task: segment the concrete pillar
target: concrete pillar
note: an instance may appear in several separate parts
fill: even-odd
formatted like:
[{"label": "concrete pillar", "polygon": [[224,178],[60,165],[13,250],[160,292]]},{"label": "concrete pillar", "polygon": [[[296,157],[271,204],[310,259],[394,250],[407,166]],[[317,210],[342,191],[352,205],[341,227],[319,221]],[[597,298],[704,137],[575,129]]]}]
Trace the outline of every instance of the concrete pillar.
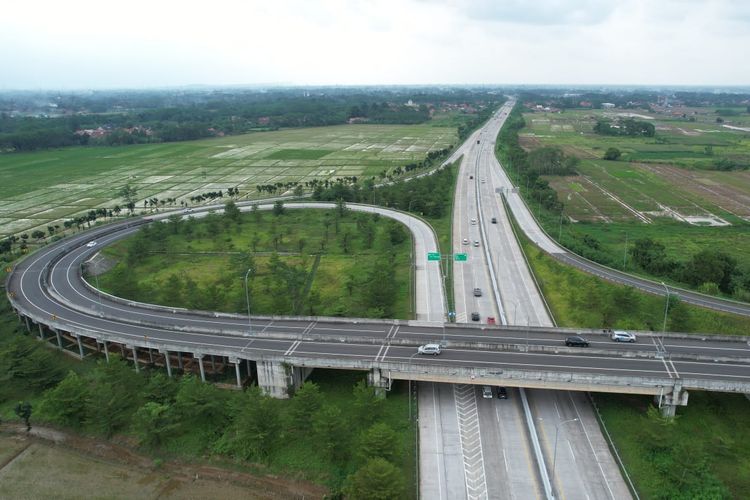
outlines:
[{"label": "concrete pillar", "polygon": [[61,351],[63,348],[62,340],[59,331],[56,330],[55,332],[58,346]]},{"label": "concrete pillar", "polygon": [[84,354],[83,349],[81,338],[80,336],[76,336],[79,350],[80,359],[82,359],[84,358]]},{"label": "concrete pillar", "polygon": [[201,354],[193,354],[193,356],[197,358],[199,363],[200,373],[202,381],[205,382],[206,380],[204,367],[203,363],[202,356]]},{"label": "concrete pillar", "polygon": [[212,371],[215,375],[216,373],[215,358],[213,354],[210,356]]},{"label": "concrete pillar", "polygon": [[307,377],[312,372],[312,368],[299,367],[295,367],[286,363],[267,361],[257,361],[258,385],[265,394],[275,398],[284,399],[288,398],[296,389],[298,389]]},{"label": "concrete pillar", "polygon": [[671,392],[669,393],[657,395],[654,398],[655,402],[659,407],[663,416],[666,418],[673,418],[676,414],[676,410],[677,406],[686,406],[688,403],[688,399],[689,395],[688,391],[682,389],[681,383],[675,385]]},{"label": "concrete pillar", "polygon": [[38,323],[39,336],[40,340],[45,340],[43,328],[43,325],[40,323]]},{"label": "concrete pillar", "polygon": [[381,369],[375,368],[368,372],[367,381],[368,385],[375,388],[376,394],[381,397],[385,397],[385,394],[388,389],[390,389],[390,379],[382,374]]},{"label": "concrete pillar", "polygon": [[132,348],[132,349],[134,364],[136,372],[139,372],[139,366],[137,354],[137,347],[134,345]]},{"label": "concrete pillar", "polygon": [[31,329],[30,325],[29,318],[25,316],[24,318],[26,327],[28,332],[31,333]]},{"label": "concrete pillar", "polygon": [[237,360],[235,361],[235,365],[236,377],[237,387],[241,389],[242,388],[242,384],[240,372],[240,362],[241,361]]},{"label": "concrete pillar", "polygon": [[152,349],[150,348],[148,349],[149,355],[150,364],[152,365],[154,364],[153,353]]},{"label": "concrete pillar", "polygon": [[169,350],[162,351],[164,352],[163,353],[165,358],[165,363],[168,374],[168,375],[171,379],[172,375],[170,359]]},{"label": "concrete pillar", "polygon": [[107,341],[105,340],[103,340],[103,345],[105,356],[107,363],[109,362],[109,357]]},{"label": "concrete pillar", "polygon": [[183,370],[183,363],[181,353],[179,350],[177,353],[178,362],[178,366],[180,370]]},{"label": "concrete pillar", "polygon": [[248,374],[249,377],[252,372],[251,367],[251,363],[249,359],[246,359],[246,370]]}]

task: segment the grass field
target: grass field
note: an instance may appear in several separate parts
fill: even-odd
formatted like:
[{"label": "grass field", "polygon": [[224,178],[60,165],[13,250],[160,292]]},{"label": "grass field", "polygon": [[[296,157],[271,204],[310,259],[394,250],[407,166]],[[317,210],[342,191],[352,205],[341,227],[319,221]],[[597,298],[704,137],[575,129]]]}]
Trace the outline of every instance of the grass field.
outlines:
[{"label": "grass field", "polygon": [[146,198],[175,198],[177,202],[207,192],[239,187],[242,199],[257,197],[256,185],[331,179],[350,176],[373,177],[385,170],[423,159],[427,152],[454,145],[457,141],[456,128],[426,125],[347,125],[264,132],[178,143],[108,147],[81,147],[0,156],[0,237],[38,228],[46,231],[46,227],[91,209],[124,204],[115,193],[129,181],[137,190],[138,208]]},{"label": "grass field", "polygon": [[[656,126],[656,138],[613,137],[593,134],[593,126],[598,118],[615,118],[630,111],[573,110],[562,113],[525,113],[524,118],[528,125],[520,135],[522,146],[532,149],[544,145],[555,145],[583,160],[578,169],[581,175],[565,179],[555,178],[550,179],[566,206],[566,215],[576,221],[602,221],[633,220],[648,223],[658,218],[674,218],[690,224],[720,224],[750,221],[750,171],[726,172],[711,170],[714,162],[720,159],[731,159],[747,164],[750,160],[750,131],[733,130],[715,122],[716,115],[709,109],[687,111],[688,117],[636,112]],[[605,150],[614,146],[624,153],[619,161],[605,161],[601,159]],[[732,122],[743,124],[746,117],[741,116]]]},{"label": "grass field", "polygon": [[[170,280],[175,276],[192,279],[201,293],[213,286],[219,291],[217,301],[198,308],[241,313],[247,311],[243,278],[249,264],[239,259],[241,251],[253,253],[255,275],[249,281],[253,314],[294,314],[291,310],[280,311],[278,299],[270,290],[276,290],[274,283],[278,278],[270,273],[271,254],[276,251],[285,264],[303,269],[310,284],[309,293],[305,294],[305,306],[298,314],[329,316],[365,316],[368,308],[358,301],[359,290],[370,286],[364,281],[382,249],[390,223],[389,219],[347,211],[337,223],[334,210],[288,210],[279,217],[265,211],[243,214],[241,225],[226,226],[220,218],[210,222],[198,219],[190,236],[170,235],[161,253],[149,254],[137,264],[127,266],[127,271],[139,284],[138,300],[186,308],[186,291],[175,292]],[[411,319],[409,285],[410,271],[409,254],[410,239],[406,239],[392,248],[394,252],[396,293],[393,304],[393,318]],[[103,253],[124,266],[131,240],[124,240],[105,249]],[[111,272],[98,276],[99,284],[105,291],[115,292],[119,277],[117,267]],[[375,223],[373,244],[369,249],[360,226],[363,217]],[[356,283],[351,290],[347,284],[351,278]],[[348,240],[347,249],[343,246],[345,236]],[[216,233],[211,232],[209,226],[214,226]]]}]

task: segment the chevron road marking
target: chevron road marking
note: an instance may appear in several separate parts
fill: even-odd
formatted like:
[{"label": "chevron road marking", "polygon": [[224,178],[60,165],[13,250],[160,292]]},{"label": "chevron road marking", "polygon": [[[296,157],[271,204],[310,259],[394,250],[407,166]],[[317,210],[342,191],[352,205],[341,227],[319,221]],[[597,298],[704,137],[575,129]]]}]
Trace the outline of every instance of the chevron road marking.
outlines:
[{"label": "chevron road marking", "polygon": [[459,427],[459,433],[465,473],[467,496],[468,500],[483,500],[488,499],[488,495],[480,433],[475,387],[473,385],[455,384],[453,388]]}]

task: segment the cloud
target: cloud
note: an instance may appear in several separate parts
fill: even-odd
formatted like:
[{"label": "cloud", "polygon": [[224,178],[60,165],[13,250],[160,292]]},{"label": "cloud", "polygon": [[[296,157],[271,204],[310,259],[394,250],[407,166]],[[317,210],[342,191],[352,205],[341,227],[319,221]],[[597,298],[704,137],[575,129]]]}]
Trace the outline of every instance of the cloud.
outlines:
[{"label": "cloud", "polygon": [[475,20],[517,24],[540,25],[564,25],[568,24],[581,25],[596,24],[605,20],[617,7],[618,3],[610,0],[537,0],[533,1],[523,0],[424,0],[428,2],[442,3],[450,6],[470,18]]}]

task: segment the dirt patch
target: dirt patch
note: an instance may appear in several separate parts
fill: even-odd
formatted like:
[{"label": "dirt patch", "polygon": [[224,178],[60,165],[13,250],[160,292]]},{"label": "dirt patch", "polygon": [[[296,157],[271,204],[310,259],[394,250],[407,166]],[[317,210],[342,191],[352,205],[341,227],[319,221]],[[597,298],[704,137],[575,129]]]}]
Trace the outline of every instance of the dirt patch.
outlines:
[{"label": "dirt patch", "polygon": [[117,263],[117,260],[106,256],[99,252],[97,252],[94,256],[85,263],[87,273],[91,275],[96,276],[106,273],[115,267]]},{"label": "dirt patch", "polygon": [[519,144],[524,150],[529,151],[542,147],[542,143],[537,137],[529,135],[519,135]]},{"label": "dirt patch", "polygon": [[179,461],[166,461],[160,464],[122,444],[79,436],[44,427],[35,427],[28,435],[22,426],[5,424],[0,427],[0,449],[14,451],[7,454],[5,467],[0,470],[0,497],[5,498],[83,498],[93,496],[119,498],[242,498],[273,499],[321,498],[328,493],[325,488],[309,483],[266,474],[262,475],[200,463],[183,463]]}]

